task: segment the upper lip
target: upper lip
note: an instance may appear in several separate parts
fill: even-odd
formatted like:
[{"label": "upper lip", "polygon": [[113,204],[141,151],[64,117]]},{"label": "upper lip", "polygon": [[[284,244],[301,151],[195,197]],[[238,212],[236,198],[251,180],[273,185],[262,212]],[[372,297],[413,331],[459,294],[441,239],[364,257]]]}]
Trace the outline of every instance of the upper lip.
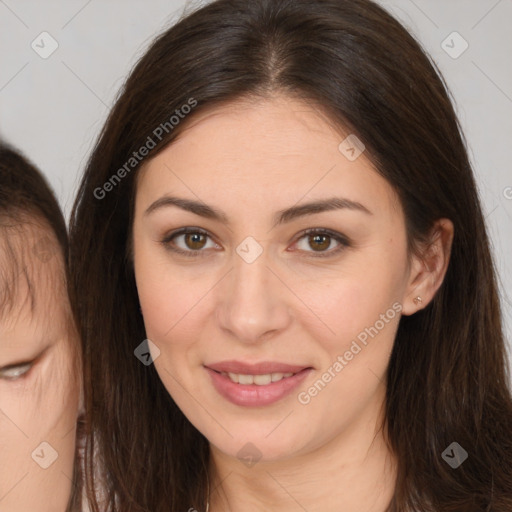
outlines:
[{"label": "upper lip", "polygon": [[297,373],[305,369],[311,367],[306,365],[294,365],[278,362],[265,361],[257,363],[249,363],[233,360],[205,365],[206,367],[218,372],[223,372],[247,375],[259,375],[275,373]]}]

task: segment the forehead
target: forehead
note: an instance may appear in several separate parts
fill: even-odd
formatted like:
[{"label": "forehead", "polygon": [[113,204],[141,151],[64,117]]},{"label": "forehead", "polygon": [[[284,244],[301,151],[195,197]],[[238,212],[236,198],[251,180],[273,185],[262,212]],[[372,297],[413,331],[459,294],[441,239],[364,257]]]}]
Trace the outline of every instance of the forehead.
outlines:
[{"label": "forehead", "polygon": [[62,303],[65,280],[63,258],[58,241],[50,228],[43,223],[32,219],[24,219],[20,222],[2,220],[0,224],[0,332],[15,329],[21,324],[26,328],[32,327],[44,331],[48,329],[50,321],[60,313]]},{"label": "forehead", "polygon": [[[296,157],[303,159],[314,159],[321,155],[335,154],[342,139],[339,130],[329,118],[315,104],[284,96],[278,96],[268,99],[242,99],[221,105],[208,107],[203,111],[193,115],[191,119],[187,121],[177,137],[167,149],[175,157],[179,157],[186,153],[187,158],[203,162],[207,159],[213,167],[218,162],[232,161],[233,167],[241,175],[246,171],[251,172],[252,168],[237,166],[240,160],[245,163],[248,159],[256,166],[264,162],[267,169],[272,162],[268,156],[279,156],[275,169],[285,159]],[[160,154],[165,158],[166,149]],[[149,163],[159,159],[159,155]]]},{"label": "forehead", "polygon": [[209,108],[202,112],[198,112],[186,123],[176,139],[166,148],[142,167],[137,179],[137,203],[153,201],[163,193],[171,193],[178,189],[188,194],[232,204],[238,202],[240,195],[249,192],[255,203],[251,207],[267,209],[270,202],[274,208],[276,199],[286,207],[308,194],[311,199],[325,197],[336,190],[361,203],[372,202],[378,211],[391,210],[393,214],[400,211],[398,199],[392,187],[376,170],[364,152],[355,160],[348,159],[342,151],[344,140],[351,134],[329,118],[324,111],[312,103],[284,96],[278,96],[271,99],[245,99]]}]

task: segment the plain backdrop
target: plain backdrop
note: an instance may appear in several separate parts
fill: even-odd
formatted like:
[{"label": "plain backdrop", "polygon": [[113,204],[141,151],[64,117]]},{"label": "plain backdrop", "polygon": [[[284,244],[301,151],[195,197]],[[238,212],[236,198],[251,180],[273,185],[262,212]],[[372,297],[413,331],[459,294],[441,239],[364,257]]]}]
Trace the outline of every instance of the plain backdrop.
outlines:
[{"label": "plain backdrop", "polygon": [[[0,0],[0,136],[17,147],[47,175],[68,218],[79,179],[94,141],[127,74],[155,36],[201,2],[186,2],[182,0]],[[420,42],[438,65],[451,91],[467,140],[483,203],[499,276],[507,337],[511,348],[512,222],[512,69],[510,55],[512,44],[512,0],[380,0],[381,4],[399,19]]]}]

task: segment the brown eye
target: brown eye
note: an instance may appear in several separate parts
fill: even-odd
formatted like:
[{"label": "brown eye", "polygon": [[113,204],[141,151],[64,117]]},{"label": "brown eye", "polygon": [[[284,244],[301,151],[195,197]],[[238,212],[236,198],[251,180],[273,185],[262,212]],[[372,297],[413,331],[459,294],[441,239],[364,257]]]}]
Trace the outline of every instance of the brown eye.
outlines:
[{"label": "brown eye", "polygon": [[329,248],[331,241],[331,237],[328,235],[323,235],[316,234],[308,236],[308,242],[315,251],[318,250],[322,251]]},{"label": "brown eye", "polygon": [[206,236],[200,233],[188,233],[183,235],[185,243],[190,250],[199,250],[203,248],[206,242]]},{"label": "brown eye", "polygon": [[179,254],[187,256],[207,256],[208,251],[202,249],[213,248],[219,248],[212,240],[210,247],[207,246],[208,242],[211,238],[208,233],[198,228],[185,228],[167,236],[162,240],[162,244],[168,249]]},{"label": "brown eye", "polygon": [[309,253],[314,257],[325,257],[334,256],[344,249],[351,246],[347,238],[340,234],[329,230],[318,228],[313,228],[303,233],[296,244],[301,252]]}]

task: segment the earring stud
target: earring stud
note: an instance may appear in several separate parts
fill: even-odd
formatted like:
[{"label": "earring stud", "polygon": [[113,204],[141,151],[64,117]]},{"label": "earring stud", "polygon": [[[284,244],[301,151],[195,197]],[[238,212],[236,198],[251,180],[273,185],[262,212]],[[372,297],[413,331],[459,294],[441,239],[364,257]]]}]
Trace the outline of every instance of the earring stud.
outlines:
[{"label": "earring stud", "polygon": [[419,296],[415,298],[414,297],[413,301],[415,305],[421,304],[422,302],[422,298]]}]

